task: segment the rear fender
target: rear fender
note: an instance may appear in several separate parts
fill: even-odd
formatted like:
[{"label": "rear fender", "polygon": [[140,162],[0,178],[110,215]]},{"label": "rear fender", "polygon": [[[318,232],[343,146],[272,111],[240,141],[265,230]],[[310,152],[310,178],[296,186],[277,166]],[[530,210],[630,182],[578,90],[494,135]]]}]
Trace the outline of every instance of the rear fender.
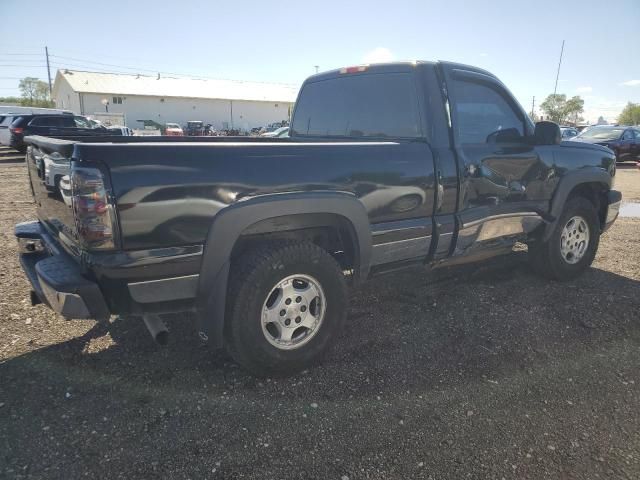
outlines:
[{"label": "rear fender", "polygon": [[208,233],[204,250],[198,287],[197,304],[197,312],[201,330],[211,341],[215,347],[222,347],[227,291],[231,258],[234,246],[245,230],[258,222],[286,215],[331,214],[343,217],[352,228],[354,239],[354,274],[357,281],[364,281],[369,274],[371,254],[371,230],[366,210],[362,204],[353,194],[340,192],[296,192],[292,193],[265,195],[236,203],[224,209],[215,217]]}]

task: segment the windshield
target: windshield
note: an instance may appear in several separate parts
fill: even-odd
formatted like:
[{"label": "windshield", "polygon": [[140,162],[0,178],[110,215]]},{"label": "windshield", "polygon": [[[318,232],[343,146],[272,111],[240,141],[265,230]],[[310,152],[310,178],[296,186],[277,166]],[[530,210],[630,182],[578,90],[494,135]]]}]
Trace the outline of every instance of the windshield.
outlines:
[{"label": "windshield", "polygon": [[166,126],[166,128],[180,128],[178,124],[172,123],[167,123]]},{"label": "windshield", "polygon": [[613,128],[595,127],[583,132],[578,136],[581,138],[593,139],[602,140],[607,140],[616,139],[620,137],[625,130],[622,128]]}]

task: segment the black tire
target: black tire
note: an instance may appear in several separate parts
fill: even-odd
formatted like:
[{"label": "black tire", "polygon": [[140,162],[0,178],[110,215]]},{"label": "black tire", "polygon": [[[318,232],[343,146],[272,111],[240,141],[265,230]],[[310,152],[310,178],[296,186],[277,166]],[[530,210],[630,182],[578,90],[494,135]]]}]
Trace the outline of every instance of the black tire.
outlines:
[{"label": "black tire", "polygon": [[[275,243],[242,255],[233,265],[228,298],[228,305],[225,326],[225,338],[228,351],[238,363],[257,376],[286,375],[305,369],[319,360],[337,336],[345,321],[347,309],[347,285],[342,270],[334,258],[321,248],[311,243]],[[324,293],[325,305],[324,316],[315,333],[304,345],[288,350],[283,350],[271,344],[263,332],[261,320],[264,302],[277,284],[288,276],[300,274],[309,275],[318,281]]]},{"label": "black tire", "polygon": [[[590,266],[594,259],[598,248],[601,230],[597,212],[594,204],[582,196],[576,196],[568,199],[563,212],[556,223],[554,230],[548,240],[529,244],[529,261],[534,271],[547,278],[564,281],[572,279],[580,275]],[[576,216],[582,217],[587,223],[589,230],[589,243],[583,257],[576,263],[569,263],[561,254],[561,236],[564,228],[571,218]]]}]

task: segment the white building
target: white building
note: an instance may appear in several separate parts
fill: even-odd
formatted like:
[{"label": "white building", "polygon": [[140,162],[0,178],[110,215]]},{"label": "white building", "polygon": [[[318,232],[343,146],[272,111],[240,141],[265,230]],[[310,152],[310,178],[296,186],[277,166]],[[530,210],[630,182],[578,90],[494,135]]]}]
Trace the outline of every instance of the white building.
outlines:
[{"label": "white building", "polygon": [[290,85],[224,80],[208,80],[177,78],[170,77],[89,72],[64,69],[57,72],[53,89],[53,98],[57,107],[70,110],[82,115],[91,115],[99,112],[124,113],[126,126],[133,128],[143,128],[139,120],[152,120],[162,125],[168,122],[184,125],[191,120],[199,120],[212,124],[216,130],[232,128],[246,130],[289,119],[299,88]]}]

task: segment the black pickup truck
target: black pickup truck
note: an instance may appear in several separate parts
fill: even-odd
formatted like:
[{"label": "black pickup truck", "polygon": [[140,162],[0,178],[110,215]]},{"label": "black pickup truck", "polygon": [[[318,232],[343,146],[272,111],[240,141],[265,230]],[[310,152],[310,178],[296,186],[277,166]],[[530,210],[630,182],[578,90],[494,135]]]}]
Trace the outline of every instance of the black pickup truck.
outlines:
[{"label": "black pickup truck", "polygon": [[[33,286],[32,302],[43,302],[67,318],[142,317],[155,339],[165,341],[168,334],[160,315],[172,312],[196,311],[201,336],[217,347],[225,346],[239,363],[260,376],[304,369],[327,349],[346,320],[348,284],[357,284],[374,275],[419,264],[430,268],[478,260],[511,251],[516,241],[527,243],[533,269],[552,279],[565,280],[582,273],[593,261],[601,235],[617,217],[622,194],[612,189],[616,166],[613,151],[601,146],[561,140],[559,126],[547,122],[533,123],[504,85],[492,73],[473,67],[445,62],[417,62],[352,67],[315,75],[304,82],[296,103],[289,139],[144,137],[58,139],[26,137],[28,169],[39,220],[15,226],[22,264]],[[44,181],[46,162],[69,168],[57,182]]]}]

